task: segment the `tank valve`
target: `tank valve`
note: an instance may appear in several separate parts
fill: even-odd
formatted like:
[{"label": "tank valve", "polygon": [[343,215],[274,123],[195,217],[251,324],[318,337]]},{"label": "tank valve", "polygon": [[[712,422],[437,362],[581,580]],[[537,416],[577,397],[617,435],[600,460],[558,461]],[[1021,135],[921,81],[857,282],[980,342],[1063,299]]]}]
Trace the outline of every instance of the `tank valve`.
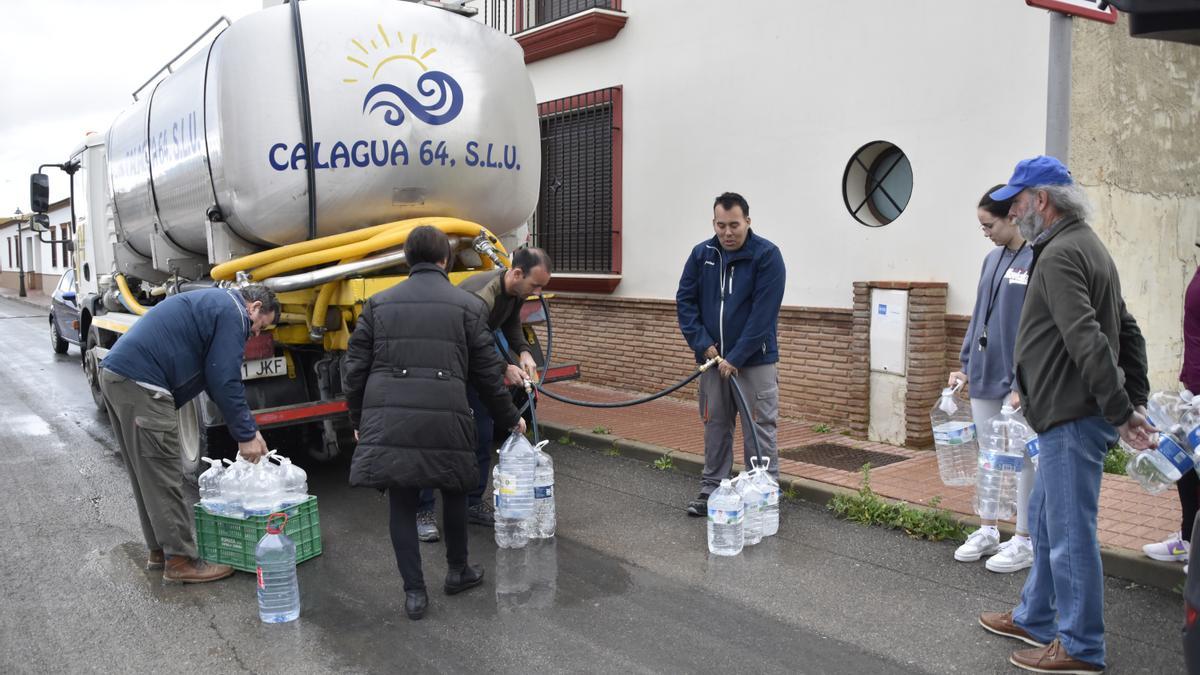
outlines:
[{"label": "tank valve", "polygon": [[312,342],[322,342],[327,329],[323,326],[313,326],[310,331],[309,337]]},{"label": "tank valve", "polygon": [[482,233],[473,240],[473,246],[476,251],[482,255],[486,255],[499,268],[506,269],[507,267],[491,240],[484,234]]}]

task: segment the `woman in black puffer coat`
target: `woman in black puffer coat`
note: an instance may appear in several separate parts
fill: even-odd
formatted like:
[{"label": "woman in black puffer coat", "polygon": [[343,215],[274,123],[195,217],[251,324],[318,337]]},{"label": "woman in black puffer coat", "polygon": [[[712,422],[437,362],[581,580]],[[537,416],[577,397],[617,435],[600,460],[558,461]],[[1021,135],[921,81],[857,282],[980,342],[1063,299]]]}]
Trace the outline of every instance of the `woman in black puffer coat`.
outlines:
[{"label": "woman in black puffer coat", "polygon": [[368,299],[350,340],[343,370],[343,385],[358,443],[351,465],[350,484],[388,490],[390,506],[390,532],[406,594],[406,611],[413,620],[423,617],[427,604],[416,531],[416,511],[421,488],[441,489],[448,567],[445,592],[452,595],[482,583],[483,569],[467,563],[466,494],[478,484],[478,464],[475,456],[476,428],[465,390],[469,381],[499,424],[524,433],[524,423],[504,386],[504,367],[487,327],[487,308],[481,299],[452,285],[445,271],[452,254],[446,234],[430,226],[419,226],[409,233],[404,248],[411,272],[408,280]]}]

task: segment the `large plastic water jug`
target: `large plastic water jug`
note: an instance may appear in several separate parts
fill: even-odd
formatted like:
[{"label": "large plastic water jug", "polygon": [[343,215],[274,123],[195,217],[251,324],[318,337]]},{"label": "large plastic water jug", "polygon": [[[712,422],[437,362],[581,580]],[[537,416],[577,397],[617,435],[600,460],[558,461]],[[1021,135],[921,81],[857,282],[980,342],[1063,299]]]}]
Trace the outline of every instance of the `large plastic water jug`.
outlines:
[{"label": "large plastic water jug", "polygon": [[1017,411],[1006,402],[998,415],[988,420],[980,439],[974,508],[981,519],[988,521],[1011,519],[1015,516],[1018,488],[1018,479],[1023,468],[1026,442],[1033,432],[1022,419],[1018,419]]},{"label": "large plastic water jug", "polygon": [[1139,451],[1120,441],[1121,446],[1131,454],[1126,466],[1126,474],[1135,480],[1150,494],[1160,494],[1180,479],[1185,472],[1193,470],[1195,466],[1192,454],[1184,450],[1179,440],[1170,434],[1160,432],[1155,435],[1155,447],[1149,450]]},{"label": "large plastic water jug", "polygon": [[780,494],[780,487],[778,483],[769,471],[770,458],[759,459],[755,457],[750,459],[752,467],[751,475],[762,490],[765,496],[763,512],[763,537],[774,536],[779,530],[780,508],[779,504]]},{"label": "large plastic water jug", "polygon": [[505,515],[509,509],[501,507],[506,498],[501,495],[501,469],[497,463],[492,472],[494,511],[494,536],[497,546],[503,549],[521,549],[528,543],[529,535],[529,529],[525,519],[509,517]]},{"label": "large plastic water jug", "polygon": [[273,458],[279,463],[279,469],[281,492],[281,509],[289,508],[304,501],[308,497],[307,474],[303,469],[296,465],[288,458],[282,455],[278,455]]},{"label": "large plastic water jug", "polygon": [[556,515],[554,467],[552,457],[543,450],[548,441],[542,441],[534,447],[537,460],[533,485],[534,504],[532,525],[530,531],[530,538],[543,539],[553,537],[556,530]]},{"label": "large plastic water jug", "polygon": [[257,545],[255,551],[257,580],[256,584],[260,618],[264,623],[279,623],[295,620],[300,614],[300,601],[296,568],[296,548],[294,542],[282,532],[288,519],[285,513],[273,513],[268,518],[266,532]]},{"label": "large plastic water jug", "polygon": [[758,544],[763,539],[763,525],[766,496],[759,484],[755,483],[748,472],[742,471],[732,482],[733,487],[741,498],[745,509],[744,532],[743,538],[745,547]]},{"label": "large plastic water jug", "polygon": [[209,463],[210,467],[199,476],[197,480],[201,506],[208,512],[217,515],[226,515],[226,502],[220,488],[220,482],[224,472],[224,467],[221,460],[207,457],[201,457],[202,460]]},{"label": "large plastic water jug", "polygon": [[944,388],[930,415],[940,476],[943,483],[948,486],[961,486],[973,484],[976,478],[978,450],[977,431],[973,421],[969,401],[957,394],[962,385],[961,380],[954,388]]},{"label": "large plastic water jug", "polygon": [[744,546],[744,532],[745,510],[741,498],[733,487],[730,479],[723,479],[719,488],[712,493],[707,502],[708,515],[707,524],[708,548],[711,554],[722,556],[734,556],[739,554]]},{"label": "large plastic water jug", "polygon": [[495,490],[497,497],[497,514],[508,519],[524,520],[532,516],[534,504],[533,485],[537,462],[537,454],[527,439],[522,434],[512,433],[500,448],[497,479]]}]

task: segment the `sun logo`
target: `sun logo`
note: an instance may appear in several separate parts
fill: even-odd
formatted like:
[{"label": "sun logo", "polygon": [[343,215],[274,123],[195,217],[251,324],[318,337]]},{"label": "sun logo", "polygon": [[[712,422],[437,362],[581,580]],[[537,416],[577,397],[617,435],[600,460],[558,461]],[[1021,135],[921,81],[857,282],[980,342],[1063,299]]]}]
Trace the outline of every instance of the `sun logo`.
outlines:
[{"label": "sun logo", "polygon": [[462,89],[455,79],[445,72],[430,69],[425,61],[438,52],[436,48],[428,48],[418,56],[419,35],[413,33],[407,42],[398,30],[392,38],[381,24],[377,24],[379,38],[369,37],[370,50],[361,40],[352,38],[350,42],[355,49],[345,57],[347,62],[355,66],[358,77],[345,77],[343,83],[357,85],[364,81],[374,82],[384,78],[384,66],[396,62],[408,62],[416,65],[422,72],[416,83],[417,97],[397,85],[386,81],[373,85],[364,96],[362,112],[368,115],[382,109],[384,121],[391,126],[401,126],[405,120],[405,110],[421,121],[433,125],[445,124],[456,118],[461,111],[463,103]]}]

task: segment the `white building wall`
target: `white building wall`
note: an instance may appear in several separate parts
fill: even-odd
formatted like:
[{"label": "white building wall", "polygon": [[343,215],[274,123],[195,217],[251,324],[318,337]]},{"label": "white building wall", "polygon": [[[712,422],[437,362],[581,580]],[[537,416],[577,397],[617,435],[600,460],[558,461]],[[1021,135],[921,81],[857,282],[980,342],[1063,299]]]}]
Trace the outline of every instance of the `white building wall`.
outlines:
[{"label": "white building wall", "polygon": [[[613,40],[529,64],[539,102],[611,86],[623,85],[623,278],[615,296],[672,298],[686,251],[711,234],[711,199],[724,190],[740,191],[749,199],[754,230],[780,245],[790,271],[785,304],[822,307],[851,307],[853,281],[892,279],[949,282],[948,312],[970,314],[981,260],[991,246],[981,235],[974,208],[985,189],[1007,178],[1018,159],[1042,152],[1044,144],[1048,16],[1010,0],[858,0],[830,3],[705,0],[623,0],[629,22]],[[843,203],[841,182],[846,164],[859,147],[875,139],[893,142],[908,155],[914,174],[913,196],[907,210],[889,226],[869,229],[852,219]]]},{"label": "white building wall", "polygon": [[[20,226],[22,250],[26,255],[24,265],[25,271],[48,276],[43,290],[50,292],[57,278],[69,268],[70,255],[64,262],[61,242],[55,244],[55,251],[51,253],[50,235],[48,231],[42,235],[48,242],[41,241],[38,234],[30,231],[28,222],[22,222]],[[12,251],[12,265],[9,260],[10,237],[15,245],[18,229],[17,222],[10,222],[0,227],[0,269],[6,272],[14,272],[18,270],[16,250]],[[70,212],[70,203],[65,202],[49,212],[50,224],[54,231],[56,240],[61,239],[61,223],[67,223],[69,234]]]}]

